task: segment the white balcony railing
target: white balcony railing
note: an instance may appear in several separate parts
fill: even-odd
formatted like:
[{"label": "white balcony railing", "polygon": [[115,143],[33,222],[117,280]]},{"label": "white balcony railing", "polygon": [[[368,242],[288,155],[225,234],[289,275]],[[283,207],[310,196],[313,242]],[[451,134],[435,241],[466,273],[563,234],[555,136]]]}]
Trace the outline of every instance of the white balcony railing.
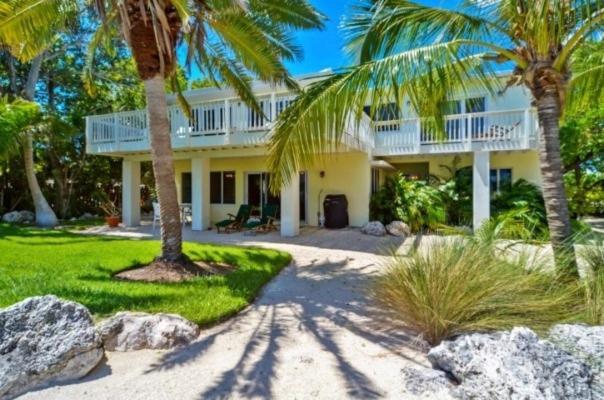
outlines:
[{"label": "white balcony railing", "polygon": [[427,119],[410,119],[391,121],[374,122],[375,142],[374,155],[385,155],[453,152],[483,150],[509,150],[529,148],[535,145],[538,128],[534,111],[529,109],[497,111],[452,115],[446,117],[444,131],[436,129],[435,123]]},{"label": "white balcony railing", "polygon": [[[410,119],[372,122],[365,114],[359,122],[350,116],[342,141],[348,146],[380,156],[429,153],[465,152],[479,150],[512,150],[529,148],[535,146],[537,134],[537,121],[531,109],[517,109],[446,116],[443,135],[429,119]],[[273,122],[295,97],[287,93],[259,97],[262,113],[250,108],[238,98],[200,103],[191,105],[192,116],[188,119],[178,106],[170,106],[169,117],[173,148],[178,149],[229,146],[250,146],[266,144]],[[146,110],[133,111],[87,117],[87,148],[89,153],[100,153],[104,154],[149,151],[149,143]]]}]

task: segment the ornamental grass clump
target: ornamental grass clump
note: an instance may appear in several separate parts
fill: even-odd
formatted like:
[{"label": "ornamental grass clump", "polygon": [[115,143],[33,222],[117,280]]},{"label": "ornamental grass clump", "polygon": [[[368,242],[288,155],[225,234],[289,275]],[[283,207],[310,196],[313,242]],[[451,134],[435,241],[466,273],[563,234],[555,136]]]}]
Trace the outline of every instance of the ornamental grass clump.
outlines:
[{"label": "ornamental grass clump", "polygon": [[604,325],[604,241],[600,240],[599,241],[585,245],[579,253],[580,257],[585,263],[586,273],[583,281],[584,305],[584,311],[582,321],[592,325]]},{"label": "ornamental grass clump", "polygon": [[409,257],[395,256],[386,273],[377,280],[374,289],[375,298],[411,331],[419,335],[433,345],[446,338],[469,332],[482,332],[509,329],[515,326],[528,326],[539,332],[547,330],[552,324],[569,319],[578,308],[577,286],[559,281],[550,273],[544,272],[536,258],[517,254],[507,258],[490,243],[486,244],[468,238],[449,238],[424,250],[418,250]]}]

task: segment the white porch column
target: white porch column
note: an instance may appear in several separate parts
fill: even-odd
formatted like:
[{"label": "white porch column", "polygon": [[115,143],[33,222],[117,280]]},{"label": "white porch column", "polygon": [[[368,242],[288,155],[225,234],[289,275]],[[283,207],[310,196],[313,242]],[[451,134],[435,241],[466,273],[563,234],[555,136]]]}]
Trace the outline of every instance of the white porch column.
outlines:
[{"label": "white porch column", "polygon": [[489,178],[490,172],[490,152],[478,151],[473,153],[473,226],[474,230],[478,229],[484,221],[490,218],[490,182]]},{"label": "white porch column", "polygon": [[141,174],[140,161],[134,161],[126,159],[123,159],[122,164],[122,221],[124,225],[129,227],[140,225],[140,184]]},{"label": "white porch column", "polygon": [[281,189],[281,217],[280,221],[281,235],[285,237],[291,237],[299,235],[300,203],[300,185],[299,174],[295,173],[289,184]]},{"label": "white porch column", "polygon": [[206,230],[210,225],[210,159],[206,158],[192,158],[191,164],[192,198],[192,230]]}]

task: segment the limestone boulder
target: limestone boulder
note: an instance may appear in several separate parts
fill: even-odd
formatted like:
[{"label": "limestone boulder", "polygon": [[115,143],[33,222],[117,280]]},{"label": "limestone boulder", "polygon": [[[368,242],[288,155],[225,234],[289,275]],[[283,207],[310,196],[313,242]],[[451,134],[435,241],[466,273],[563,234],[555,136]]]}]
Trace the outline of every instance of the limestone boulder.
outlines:
[{"label": "limestone boulder", "polygon": [[591,386],[593,399],[604,399],[604,326],[596,326],[561,324],[551,328],[549,332],[549,340],[558,347],[568,352],[577,358],[589,365],[594,376]]},{"label": "limestone boulder", "polygon": [[379,221],[370,221],[361,228],[362,233],[374,236],[382,236],[386,235],[386,230],[383,224]]},{"label": "limestone boulder", "polygon": [[111,351],[129,351],[145,349],[165,349],[188,344],[199,336],[199,327],[192,322],[187,320],[180,316],[171,314],[153,314],[130,312],[121,312],[102,322],[99,326],[105,349]]},{"label": "limestone boulder", "polygon": [[90,220],[96,218],[90,213],[86,212],[80,216],[79,219],[80,220]]},{"label": "limestone boulder", "polygon": [[3,222],[12,223],[18,223],[22,222],[22,217],[20,212],[18,211],[13,211],[8,213],[7,213],[2,216],[2,220]]},{"label": "limestone boulder", "polygon": [[433,366],[448,373],[460,383],[453,391],[457,397],[488,400],[507,399],[556,400],[560,399],[575,400],[592,400],[590,385],[593,376],[590,367],[582,361],[555,346],[551,342],[539,339],[533,331],[527,328],[515,328],[510,332],[500,332],[492,334],[476,334],[464,335],[450,341],[445,341],[430,350],[428,357]]},{"label": "limestone boulder", "polygon": [[31,223],[35,222],[35,213],[27,210],[22,210],[24,211],[20,211],[19,213],[21,217],[21,222],[27,223]]},{"label": "limestone boulder", "polygon": [[392,221],[392,222],[388,224],[385,228],[388,233],[394,236],[403,237],[409,236],[411,235],[411,231],[409,226],[405,223],[401,221]]},{"label": "limestone boulder", "polygon": [[406,367],[401,370],[405,384],[406,391],[414,396],[443,400],[448,399],[452,399],[451,390],[455,386],[448,378],[445,372],[439,370],[422,367]]},{"label": "limestone boulder", "polygon": [[38,386],[73,380],[85,376],[99,363],[104,354],[100,335],[94,326],[90,313],[83,305],[50,296],[32,297],[0,311],[0,399],[12,398]]}]

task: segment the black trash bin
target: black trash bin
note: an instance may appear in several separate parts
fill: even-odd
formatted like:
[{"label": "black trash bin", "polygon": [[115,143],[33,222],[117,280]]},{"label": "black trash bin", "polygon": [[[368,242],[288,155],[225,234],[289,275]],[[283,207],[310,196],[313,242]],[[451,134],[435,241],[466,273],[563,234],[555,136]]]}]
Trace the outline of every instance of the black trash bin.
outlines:
[{"label": "black trash bin", "polygon": [[348,209],[348,204],[346,196],[342,194],[336,195],[327,195],[325,198],[323,203],[325,220],[325,227],[331,229],[341,229],[349,225]]}]

